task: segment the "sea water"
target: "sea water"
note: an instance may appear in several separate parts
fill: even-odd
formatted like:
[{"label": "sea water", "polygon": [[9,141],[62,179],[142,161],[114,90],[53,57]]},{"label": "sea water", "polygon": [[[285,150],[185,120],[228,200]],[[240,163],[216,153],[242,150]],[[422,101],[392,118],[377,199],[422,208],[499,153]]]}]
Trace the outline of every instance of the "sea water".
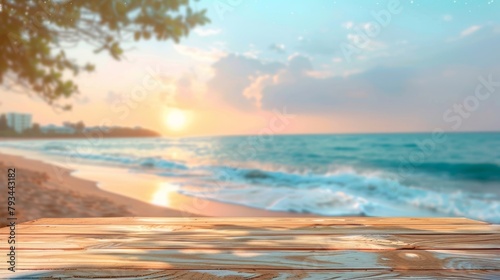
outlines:
[{"label": "sea water", "polygon": [[500,223],[500,133],[451,133],[440,135],[422,134],[362,134],[340,135],[282,135],[180,138],[136,138],[100,139],[96,137],[87,139],[14,141],[0,142],[0,146],[38,152],[58,158],[62,162],[75,162],[94,165],[109,165],[135,172],[153,174],[162,178],[179,182],[178,192],[187,195],[270,210],[309,213],[328,216],[356,215],[364,216],[458,216]]}]

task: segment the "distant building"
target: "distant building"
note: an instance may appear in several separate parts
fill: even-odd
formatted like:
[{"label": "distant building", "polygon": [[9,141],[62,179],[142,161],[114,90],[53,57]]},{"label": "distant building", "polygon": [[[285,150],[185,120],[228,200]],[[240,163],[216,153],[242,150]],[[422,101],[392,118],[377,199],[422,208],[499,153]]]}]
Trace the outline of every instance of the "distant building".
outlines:
[{"label": "distant building", "polygon": [[7,121],[7,125],[11,128],[15,130],[16,132],[21,133],[26,130],[31,128],[32,124],[32,115],[30,114],[14,113],[7,113],[6,115]]},{"label": "distant building", "polygon": [[74,128],[65,126],[58,126],[51,124],[49,125],[40,127],[40,131],[45,134],[51,133],[62,134],[75,134],[76,132],[76,130]]}]

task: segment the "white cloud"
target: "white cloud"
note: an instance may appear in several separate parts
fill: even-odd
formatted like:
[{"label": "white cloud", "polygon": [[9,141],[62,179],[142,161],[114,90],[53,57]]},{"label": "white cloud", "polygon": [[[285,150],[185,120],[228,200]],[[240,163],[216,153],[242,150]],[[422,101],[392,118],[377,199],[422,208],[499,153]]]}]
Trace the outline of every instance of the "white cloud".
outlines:
[{"label": "white cloud", "polygon": [[342,27],[346,29],[351,29],[354,25],[355,24],[351,21],[346,22],[342,23]]},{"label": "white cloud", "polygon": [[375,27],[375,24],[372,22],[369,22],[365,23],[361,25],[364,30],[367,34]]},{"label": "white cloud", "polygon": [[256,48],[255,44],[249,44],[249,49],[241,54],[244,56],[250,58],[257,59],[259,54],[262,52]]},{"label": "white cloud", "polygon": [[325,78],[332,77],[333,75],[334,74],[330,71],[326,70],[312,70],[310,71],[306,71],[305,74],[306,76],[320,79]]},{"label": "white cloud", "polygon": [[259,51],[255,49],[251,49],[247,51],[242,53],[243,56],[250,58],[257,59],[259,54],[260,54],[260,51]]},{"label": "white cloud", "polygon": [[204,37],[217,35],[217,34],[221,33],[222,30],[220,29],[209,29],[197,28],[193,31],[198,35]]},{"label": "white cloud", "polygon": [[372,39],[367,36],[363,36],[353,33],[349,33],[348,35],[347,33],[347,38],[350,44],[354,45],[356,47],[364,50],[373,51],[383,49],[387,47],[385,43]]},{"label": "white cloud", "polygon": [[462,31],[460,35],[462,37],[468,36],[474,33],[480,29],[482,27],[478,25],[474,25],[472,26],[471,26]]},{"label": "white cloud", "polygon": [[261,109],[262,92],[265,88],[274,84],[276,84],[275,77],[274,79],[272,75],[266,74],[268,75],[264,75],[256,77],[251,77],[252,82],[248,87],[244,89],[243,94],[246,98],[250,99],[254,99],[256,107]]},{"label": "white cloud", "polygon": [[357,69],[351,69],[349,70],[344,70],[341,74],[341,76],[345,78],[350,76],[353,75],[359,74],[363,72],[363,70]]},{"label": "white cloud", "polygon": [[197,60],[212,62],[216,61],[223,57],[227,55],[227,53],[221,50],[214,48],[209,49],[211,50],[204,50],[199,48],[182,45],[174,45],[174,49],[179,53],[193,58]]}]

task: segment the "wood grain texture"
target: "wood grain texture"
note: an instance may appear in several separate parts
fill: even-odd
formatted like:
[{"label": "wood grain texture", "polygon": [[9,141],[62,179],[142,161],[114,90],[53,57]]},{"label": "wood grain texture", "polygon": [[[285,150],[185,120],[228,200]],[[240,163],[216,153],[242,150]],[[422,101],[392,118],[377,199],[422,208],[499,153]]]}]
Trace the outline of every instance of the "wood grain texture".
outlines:
[{"label": "wood grain texture", "polygon": [[[190,269],[285,269],[289,270],[302,269],[430,269],[498,269],[500,262],[500,250],[371,250],[367,251],[359,250],[309,250],[284,250],[280,251],[258,250],[183,249],[179,250],[146,249],[96,249],[92,250],[37,250],[17,251],[17,257],[23,261],[18,264],[18,269],[59,269],[77,266],[82,268],[105,269],[120,268]],[[0,270],[6,269],[8,264],[0,263]]]},{"label": "wood grain texture", "polygon": [[[42,219],[18,225],[16,231],[16,241],[17,273],[7,271],[7,262],[0,262],[0,279],[177,279],[229,279],[275,279],[500,279],[500,226],[461,218],[368,218],[364,217],[342,218],[122,218]],[[0,256],[9,249],[7,245],[8,228],[1,228],[0,233]]]},{"label": "wood grain texture", "polygon": [[[447,233],[454,234],[477,234],[500,233],[500,225],[479,224],[475,225],[362,225],[314,225],[316,224],[304,225],[275,224],[271,225],[263,224],[243,225],[221,224],[160,224],[138,225],[116,225],[112,223],[104,225],[35,225],[31,224],[21,225],[17,227],[18,235],[29,234],[51,234],[49,235],[68,234],[77,235],[82,234],[123,235],[131,233],[141,234],[168,235],[184,235],[188,234],[193,236],[200,235],[224,236],[231,235],[279,235],[314,234],[318,235],[353,234],[443,234]],[[8,228],[1,228],[0,234],[7,234],[9,230]]]},{"label": "wood grain texture", "polygon": [[224,224],[235,225],[258,224],[262,225],[267,224],[274,225],[278,224],[283,225],[287,224],[294,225],[344,225],[348,224],[369,225],[413,225],[417,224],[434,225],[441,225],[446,224],[450,225],[481,224],[489,224],[485,222],[460,217],[448,218],[430,218],[408,217],[401,218],[395,217],[389,218],[367,217],[337,217],[333,218],[329,217],[295,218],[271,217],[245,217],[237,218],[233,217],[221,218],[217,217],[189,218],[177,217],[173,218],[151,217],[112,217],[106,218],[45,218],[27,222],[23,224],[48,225],[107,225],[111,223],[115,225],[137,225],[160,224]]},{"label": "wood grain texture", "polygon": [[[55,237],[51,235],[21,235],[17,236],[18,250],[41,250],[64,249],[81,250],[102,249],[215,249],[276,250],[345,250],[354,249],[359,250],[382,249],[390,250],[403,249],[432,249],[436,250],[457,249],[461,250],[470,249],[496,249],[500,247],[500,234],[459,235],[461,234],[421,235],[379,234],[355,235],[286,235],[218,236],[196,236],[195,240],[191,235],[176,235],[167,237],[163,236],[136,234],[131,233],[124,235],[101,235],[97,234],[77,235],[59,235]],[[3,235],[0,239],[0,249],[6,249],[10,247]]]},{"label": "wood grain texture", "polygon": [[[283,279],[288,280],[323,280],[327,279],[360,280],[366,279],[371,280],[404,279],[446,279],[469,280],[496,280],[500,279],[500,270],[466,270],[458,271],[440,270],[405,271],[373,270],[354,271],[352,270],[312,270],[290,271],[262,270],[195,270],[191,271],[181,270],[126,269],[116,270],[112,269],[108,270],[73,269],[61,270],[22,270],[15,273],[10,273],[0,272],[0,279],[111,279],[159,279],[172,280],[176,279],[181,280],[210,280],[214,279],[233,280],[279,280]],[[17,278],[11,278],[14,274]]]}]

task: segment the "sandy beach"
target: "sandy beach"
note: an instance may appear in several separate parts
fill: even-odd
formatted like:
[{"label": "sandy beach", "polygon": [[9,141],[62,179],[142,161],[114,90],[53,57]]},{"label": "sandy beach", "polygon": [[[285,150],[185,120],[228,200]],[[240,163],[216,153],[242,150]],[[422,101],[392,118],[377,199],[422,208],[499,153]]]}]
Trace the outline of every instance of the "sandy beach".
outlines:
[{"label": "sandy beach", "polygon": [[[16,214],[19,223],[40,218],[61,217],[110,217],[131,216],[156,217],[222,216],[305,216],[300,214],[262,210],[243,206],[228,204],[186,196],[176,193],[174,189],[165,188],[165,182],[159,182],[155,175],[132,174],[116,168],[89,166],[83,166],[77,171],[47,163],[39,160],[30,159],[23,156],[0,153],[0,170],[4,170],[6,176],[8,168],[16,168]],[[7,193],[7,175],[4,180],[0,180],[0,192]],[[1,226],[5,225],[7,211],[0,211]],[[7,205],[7,196],[3,194],[0,198],[0,205]]]}]

